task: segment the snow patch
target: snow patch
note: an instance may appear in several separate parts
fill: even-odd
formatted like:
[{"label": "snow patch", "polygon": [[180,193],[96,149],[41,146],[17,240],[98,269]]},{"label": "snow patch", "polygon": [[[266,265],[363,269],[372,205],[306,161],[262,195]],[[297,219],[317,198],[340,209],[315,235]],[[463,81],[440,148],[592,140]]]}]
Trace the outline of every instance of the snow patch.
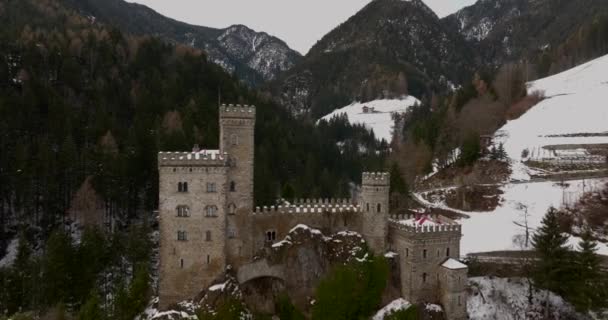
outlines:
[{"label": "snow patch", "polygon": [[16,258],[18,250],[19,238],[14,238],[16,239],[12,239],[7,248],[6,254],[4,256],[0,261],[0,268],[13,266],[12,265]]},{"label": "snow patch", "polygon": [[372,320],[382,320],[387,316],[395,312],[403,310],[407,310],[411,305],[408,301],[402,298],[401,298],[394,300],[378,311],[372,318]]},{"label": "snow patch", "polygon": [[[389,99],[377,100],[363,103],[359,102],[352,103],[352,104],[336,110],[321,119],[328,121],[333,117],[345,114],[351,124],[361,124],[373,131],[378,141],[383,139],[390,143],[392,139],[394,123],[392,116],[395,113],[404,113],[413,106],[421,102],[413,96],[408,96],[401,99]],[[364,112],[364,107],[367,107],[368,112]]]}]

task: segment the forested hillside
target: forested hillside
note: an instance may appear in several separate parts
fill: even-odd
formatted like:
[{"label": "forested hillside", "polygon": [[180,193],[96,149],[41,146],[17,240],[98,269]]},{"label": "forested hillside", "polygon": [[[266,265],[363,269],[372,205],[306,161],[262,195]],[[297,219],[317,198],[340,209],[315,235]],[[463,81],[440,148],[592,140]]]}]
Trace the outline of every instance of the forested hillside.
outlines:
[{"label": "forested hillside", "polygon": [[[120,230],[150,214],[157,207],[157,188],[156,155],[159,150],[190,150],[195,143],[208,148],[216,148],[218,139],[218,94],[225,103],[244,103],[257,105],[255,197],[257,203],[269,204],[282,195],[293,197],[316,197],[347,196],[350,191],[349,182],[358,180],[362,170],[382,168],[386,146],[382,146],[365,130],[339,120],[316,127],[296,121],[283,109],[249,89],[207,59],[201,51],[181,45],[170,45],[156,38],[132,36],[77,14],[53,0],[0,1],[0,112],[0,251],[3,255],[9,239],[25,226],[35,230],[36,239],[43,240],[55,229],[64,223],[76,192],[90,176],[95,194],[103,200],[104,209]],[[43,241],[33,243],[40,250]]]},{"label": "forested hillside", "polygon": [[252,86],[259,86],[266,81],[274,79],[279,73],[287,70],[301,59],[301,55],[292,49],[283,41],[264,32],[257,32],[242,25],[236,25],[221,29],[198,26],[188,24],[168,18],[143,5],[127,2],[123,0],[60,0],[67,6],[78,11],[81,15],[93,17],[98,21],[113,26],[119,27],[123,31],[135,35],[149,35],[161,38],[172,43],[179,43],[203,50],[207,53],[209,60],[223,67],[227,72],[236,74],[240,80]]}]

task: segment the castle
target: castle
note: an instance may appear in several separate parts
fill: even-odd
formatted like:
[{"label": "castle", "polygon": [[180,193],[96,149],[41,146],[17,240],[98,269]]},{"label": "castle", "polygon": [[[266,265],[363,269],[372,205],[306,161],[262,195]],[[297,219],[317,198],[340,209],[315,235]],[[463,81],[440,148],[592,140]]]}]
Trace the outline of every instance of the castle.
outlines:
[{"label": "castle", "polygon": [[412,302],[433,302],[442,304],[448,319],[467,319],[466,300],[467,266],[457,261],[460,255],[461,226],[443,216],[411,215],[391,215],[389,211],[389,192],[390,178],[387,173],[363,173],[361,191],[356,199],[332,199],[298,200],[286,206],[254,208],[253,190],[254,186],[254,133],[256,110],[254,106],[222,105],[220,109],[220,150],[201,150],[196,146],[192,152],[160,152],[158,156],[159,184],[160,265],[159,296],[161,308],[194,296],[207,286],[230,265],[237,269],[251,263],[254,252],[267,244],[277,242],[284,238],[292,227],[303,224],[319,229],[328,234],[348,230],[362,234],[371,250],[378,255],[390,251],[396,253],[395,259],[399,262],[402,296]]}]

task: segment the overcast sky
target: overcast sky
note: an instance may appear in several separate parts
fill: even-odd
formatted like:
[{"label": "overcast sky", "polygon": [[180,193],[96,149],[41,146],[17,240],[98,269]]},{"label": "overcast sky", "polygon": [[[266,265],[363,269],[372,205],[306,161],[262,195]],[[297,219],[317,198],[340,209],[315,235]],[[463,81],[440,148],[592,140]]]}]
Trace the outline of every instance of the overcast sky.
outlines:
[{"label": "overcast sky", "polygon": [[[276,36],[287,42],[290,47],[304,54],[319,40],[327,33],[353,15],[371,0],[126,0],[144,4],[169,17],[192,24],[220,28],[235,24],[243,24],[257,31],[264,31]],[[441,18],[475,2],[475,0],[424,0]]]}]

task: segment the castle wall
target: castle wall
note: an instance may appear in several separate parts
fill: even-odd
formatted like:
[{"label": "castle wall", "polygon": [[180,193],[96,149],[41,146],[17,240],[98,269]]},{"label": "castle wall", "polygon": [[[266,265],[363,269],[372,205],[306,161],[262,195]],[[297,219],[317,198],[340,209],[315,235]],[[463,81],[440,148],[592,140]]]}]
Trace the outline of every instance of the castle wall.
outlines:
[{"label": "castle wall", "polygon": [[[355,206],[349,204],[348,200],[343,204],[329,204],[325,205],[319,204],[312,204],[290,207],[258,208],[250,217],[252,224],[252,241],[255,248],[260,249],[267,245],[283,240],[288,234],[290,230],[299,224],[304,224],[308,226],[319,230],[325,234],[331,234],[346,230],[360,232],[362,220],[362,215]],[[270,239],[267,238],[269,232],[275,237]]]},{"label": "castle wall", "polygon": [[[159,287],[160,307],[165,308],[173,303],[193,297],[214,280],[218,275],[224,271],[226,264],[225,236],[224,232],[226,227],[225,210],[226,205],[224,196],[227,178],[226,167],[220,166],[201,166],[200,162],[194,161],[190,167],[180,161],[173,163],[161,154],[159,158],[159,200],[160,256]],[[206,217],[206,206],[214,206],[218,208],[214,217]],[[185,206],[189,208],[187,216],[183,217],[178,216],[177,206]],[[188,192],[179,192],[178,187],[179,182],[188,182]],[[217,192],[207,192],[207,183],[215,183]],[[183,236],[178,236],[178,232],[185,232]]]},{"label": "castle wall", "polygon": [[429,302],[440,303],[440,276],[439,269],[441,264],[450,257],[459,259],[461,230],[459,225],[451,225],[441,226],[436,229],[407,227],[391,220],[389,224],[389,245],[391,250],[399,254],[401,269],[401,287],[404,298],[413,302]]}]

